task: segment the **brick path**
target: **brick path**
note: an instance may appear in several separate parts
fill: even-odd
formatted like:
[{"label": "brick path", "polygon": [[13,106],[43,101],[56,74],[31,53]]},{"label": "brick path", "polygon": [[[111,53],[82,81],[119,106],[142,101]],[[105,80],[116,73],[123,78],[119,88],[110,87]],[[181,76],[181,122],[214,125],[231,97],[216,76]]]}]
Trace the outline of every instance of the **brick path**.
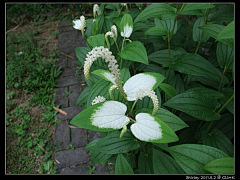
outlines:
[{"label": "brick path", "polygon": [[[84,77],[82,71],[81,78],[75,75],[77,71],[77,65],[74,63],[78,62],[75,53],[75,48],[81,46],[86,46],[85,39],[81,36],[81,32],[74,29],[71,21],[63,21],[59,23],[59,35],[58,39],[59,43],[58,47],[58,51],[74,57],[74,59],[61,54],[56,62],[56,66],[62,66],[62,72],[59,77],[57,81],[58,88],[56,88],[56,97],[55,106],[61,104],[60,108],[69,114],[66,116],[59,113],[57,115],[57,122],[55,136],[56,148],[55,159],[61,163],[54,165],[57,169],[57,173],[62,174],[88,174],[88,166],[91,166],[90,155],[88,152],[86,155],[85,147],[88,143],[97,138],[101,137],[101,133],[83,129],[81,128],[70,128],[69,125],[70,120],[77,114],[82,111],[82,107],[76,106],[77,99],[81,92],[86,86],[81,86],[85,82]],[[92,165],[92,167],[95,166],[95,170],[92,174],[104,174],[109,173],[109,171],[106,164],[104,168],[100,163]],[[66,97],[65,89],[67,91],[71,91],[70,95]],[[71,144],[75,149],[67,149]]]}]

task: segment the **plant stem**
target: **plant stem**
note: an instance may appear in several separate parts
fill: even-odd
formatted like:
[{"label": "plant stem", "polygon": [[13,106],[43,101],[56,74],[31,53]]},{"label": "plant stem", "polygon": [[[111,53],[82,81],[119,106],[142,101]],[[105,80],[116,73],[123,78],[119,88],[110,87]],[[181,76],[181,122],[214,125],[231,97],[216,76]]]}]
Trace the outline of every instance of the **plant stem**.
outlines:
[{"label": "plant stem", "polygon": [[133,104],[129,114],[133,115],[132,114],[133,109],[136,104],[138,100],[139,99],[136,99]]},{"label": "plant stem", "polygon": [[[123,45],[125,41],[125,36],[122,43],[121,52],[123,51]],[[121,71],[122,68],[122,58],[121,56],[120,69]]]},{"label": "plant stem", "polygon": [[196,51],[195,49],[195,54],[197,54],[199,48],[203,38],[204,32],[202,32],[202,34],[197,46]]}]

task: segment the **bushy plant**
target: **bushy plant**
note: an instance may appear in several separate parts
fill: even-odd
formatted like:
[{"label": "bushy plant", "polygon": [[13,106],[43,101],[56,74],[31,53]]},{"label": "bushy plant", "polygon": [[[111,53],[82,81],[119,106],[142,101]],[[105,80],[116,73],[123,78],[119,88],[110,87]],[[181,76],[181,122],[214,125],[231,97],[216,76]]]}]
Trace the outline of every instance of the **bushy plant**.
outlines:
[{"label": "bushy plant", "polygon": [[232,141],[234,133],[234,85],[234,4],[191,3],[183,4],[167,4],[163,3],[151,4],[145,8],[138,3],[135,9],[133,4],[102,4],[93,6],[93,19],[87,19],[83,16],[78,19],[73,20],[73,27],[81,32],[87,43],[87,47],[77,47],[75,51],[78,59],[84,66],[84,75],[88,86],[83,90],[78,99],[77,104],[85,109],[73,118],[69,123],[79,127],[104,133],[101,138],[96,139],[86,146],[86,150],[91,152],[91,162],[104,164],[107,160],[113,164],[117,174],[130,174],[134,173],[149,174],[179,174],[234,173],[234,147]]}]

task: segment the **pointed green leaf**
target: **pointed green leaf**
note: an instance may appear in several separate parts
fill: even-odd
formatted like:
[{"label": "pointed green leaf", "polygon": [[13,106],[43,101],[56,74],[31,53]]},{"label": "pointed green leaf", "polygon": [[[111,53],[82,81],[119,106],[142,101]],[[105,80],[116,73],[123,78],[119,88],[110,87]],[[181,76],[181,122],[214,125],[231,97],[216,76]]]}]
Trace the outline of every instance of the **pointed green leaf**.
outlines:
[{"label": "pointed green leaf", "polygon": [[214,129],[209,133],[208,133],[205,131],[202,132],[202,140],[204,145],[206,145],[210,146],[215,147],[223,151],[228,154],[228,155],[233,157],[234,155],[234,147],[230,140],[220,131],[218,129]]},{"label": "pointed green leaf", "polygon": [[155,26],[149,29],[144,33],[146,35],[144,36],[151,35],[167,35],[168,33],[167,29],[165,27]]},{"label": "pointed green leaf", "polygon": [[214,174],[234,174],[234,158],[232,157],[221,157],[223,158],[219,158],[214,160],[210,162],[204,166],[204,169]]},{"label": "pointed green leaf", "polygon": [[138,159],[138,169],[141,174],[153,174],[153,168],[152,157],[152,153],[150,154],[148,153],[147,155],[140,151],[140,153]]},{"label": "pointed green leaf", "polygon": [[129,163],[128,162],[124,157],[122,154],[118,154],[115,166],[115,174],[134,174],[133,170]]},{"label": "pointed green leaf", "polygon": [[[199,27],[199,29],[203,30],[202,31],[215,39],[216,39],[218,35],[225,27],[224,25],[217,24],[213,24],[209,23],[209,24]],[[234,38],[231,38],[227,39],[220,39],[219,41],[226,45],[232,47],[230,48],[234,48]]]},{"label": "pointed green leaf", "polygon": [[193,53],[187,53],[173,63],[170,67],[177,71],[181,72],[181,73],[198,76],[215,76],[215,75],[218,70],[215,68],[214,68],[212,64],[201,56],[197,54]]},{"label": "pointed green leaf", "polygon": [[183,10],[181,14],[184,14],[185,11],[194,10],[199,10],[210,9],[215,7],[215,5],[208,3],[187,3],[187,4]]},{"label": "pointed green leaf", "polygon": [[204,18],[205,17],[199,17],[195,22],[193,28],[193,34],[192,32],[193,36],[193,40],[197,42],[200,41],[201,38],[202,43],[203,42],[207,42],[210,37],[209,35],[205,34],[203,35],[202,40],[201,37],[203,32],[198,27],[205,25]]},{"label": "pointed green leaf", "polygon": [[[233,49],[230,47],[220,42],[218,42],[217,45],[216,54],[218,62],[221,68],[223,68],[227,67],[230,62],[232,59],[234,55],[234,49]],[[229,67],[229,69],[231,69],[234,67],[231,65],[235,64],[232,62]]]},{"label": "pointed green leaf", "polygon": [[222,29],[216,38],[216,40],[226,39],[233,38],[234,38],[234,21],[233,21],[227,25],[224,29]]},{"label": "pointed green leaf", "polygon": [[119,131],[115,131],[110,133],[106,136],[102,138],[97,142],[95,146],[95,150],[105,153],[110,154],[126,153],[132,150],[138,149],[140,145],[139,144],[136,139],[132,134],[130,130],[128,129],[124,136],[120,138],[120,133]]},{"label": "pointed green leaf", "polygon": [[136,122],[130,126],[132,132],[139,140],[156,143],[168,143],[178,141],[178,137],[177,136],[171,128],[164,122],[155,116],[153,116],[147,113],[140,113],[136,115]]},{"label": "pointed green leaf", "polygon": [[153,90],[161,84],[165,78],[164,76],[158,73],[146,72],[144,73],[140,73],[131,77],[131,78],[127,80],[123,87],[124,90],[127,95],[127,99],[130,101],[133,101],[137,99],[136,92],[140,89],[144,88],[148,88],[152,90]]},{"label": "pointed green leaf", "polygon": [[194,144],[184,144],[180,145],[177,145],[166,148],[166,149],[173,157],[183,170],[188,174],[208,174],[208,173],[204,168],[204,166],[215,159],[223,157],[227,157],[226,153],[216,148],[204,145]]},{"label": "pointed green leaf", "polygon": [[91,51],[89,47],[79,47],[75,48],[75,53],[77,58],[81,63],[83,65],[86,58],[86,54]]},{"label": "pointed green leaf", "polygon": [[88,43],[93,47],[105,46],[104,45],[105,41],[105,37],[104,34],[96,34],[98,35],[88,37],[87,40]]},{"label": "pointed green leaf", "polygon": [[203,87],[197,87],[189,89],[186,91],[184,92],[197,92],[202,94],[206,96],[209,96],[216,99],[222,98],[224,97],[223,93],[221,93],[215,90],[209,88]]},{"label": "pointed green leaf", "polygon": [[201,120],[209,121],[216,120],[220,119],[220,114],[216,113],[215,110],[220,107],[220,103],[216,100],[210,97],[205,96],[197,92],[186,92],[178,95],[174,97],[165,103],[164,104],[164,105],[181,111]]},{"label": "pointed green leaf", "polygon": [[218,7],[219,9],[215,11],[212,12],[214,13],[210,13],[208,17],[209,17],[210,20],[208,21],[221,23],[224,22],[228,23],[231,22],[234,18],[234,12],[235,12],[234,8],[234,4],[218,4]]},{"label": "pointed green leaf", "polygon": [[123,51],[117,54],[119,55],[123,58],[127,60],[138,62],[148,65],[148,59],[146,50],[142,43],[139,41],[134,41],[128,44],[124,47],[124,51]]},{"label": "pointed green leaf", "polygon": [[168,18],[175,15],[176,11],[176,8],[173,7],[168,4],[162,3],[153,3],[146,8],[138,15],[134,21],[134,23],[151,18],[155,17],[160,18]]},{"label": "pointed green leaf", "polygon": [[166,83],[162,83],[158,86],[171,98],[177,95],[178,94],[175,88],[172,86]]},{"label": "pointed green leaf", "polygon": [[171,18],[169,18],[161,20],[158,18],[154,18],[154,23],[155,21],[156,26],[163,27],[167,30],[168,33],[166,34],[170,34],[172,32],[174,25],[174,21],[175,23],[175,28],[174,29],[173,34],[176,34],[178,28],[177,27],[177,21],[175,22],[175,18],[173,15]]},{"label": "pointed green leaf", "polygon": [[152,161],[153,159],[153,164],[154,174],[185,174],[185,173],[182,169],[177,163],[174,159],[165,153],[162,152],[158,150],[153,149],[153,156]]},{"label": "pointed green leaf", "polygon": [[90,90],[91,90],[91,86],[87,86],[84,90],[83,89],[79,96],[76,103],[77,106],[81,106],[85,103],[87,102],[87,98]]},{"label": "pointed green leaf", "polygon": [[109,81],[113,83],[114,84],[116,84],[115,81],[114,75],[107,70],[102,69],[98,69],[94,71],[91,73],[95,74],[104,79],[107,81]]},{"label": "pointed green leaf", "polygon": [[[234,93],[234,89],[230,88],[224,88],[223,90],[224,98],[220,99],[221,104],[224,105],[228,100]],[[226,109],[233,114],[234,114],[234,98],[227,104]]]},{"label": "pointed green leaf", "polygon": [[72,124],[82,128],[89,129],[94,131],[105,132],[111,131],[122,128],[126,122],[130,121],[128,117],[125,116],[126,111],[127,109],[126,105],[120,102],[116,101],[104,101],[106,102],[99,103],[91,106],[81,112],[74,117],[70,122]]},{"label": "pointed green leaf", "polygon": [[122,18],[120,23],[121,35],[123,37],[129,38],[131,35],[133,31],[133,23],[132,16],[129,14],[124,14],[124,16]]}]

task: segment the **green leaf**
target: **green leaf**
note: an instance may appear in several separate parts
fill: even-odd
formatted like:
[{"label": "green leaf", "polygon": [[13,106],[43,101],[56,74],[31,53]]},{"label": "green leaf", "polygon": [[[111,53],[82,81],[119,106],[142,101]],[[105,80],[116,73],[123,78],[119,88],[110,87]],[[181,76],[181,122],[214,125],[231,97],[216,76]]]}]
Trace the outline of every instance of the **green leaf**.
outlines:
[{"label": "green leaf", "polygon": [[[209,24],[199,27],[199,29],[203,30],[202,31],[215,39],[216,39],[218,35],[225,27],[224,25],[217,24],[213,24],[209,23]],[[226,45],[232,47],[230,48],[234,48],[234,38],[229,38],[231,39],[224,39],[218,40],[221,42]]]},{"label": "green leaf", "polygon": [[194,10],[201,10],[210,9],[215,7],[215,5],[208,3],[187,3],[187,4],[183,10],[181,14],[184,14],[185,11]]},{"label": "green leaf", "polygon": [[155,17],[160,18],[168,18],[175,15],[176,13],[176,8],[173,7],[168,4],[162,3],[153,3],[147,7],[138,15],[134,21],[134,23],[151,18]]},{"label": "green leaf", "polygon": [[[167,30],[168,33],[164,35],[170,34],[171,34],[171,33],[173,29],[175,18],[173,15],[172,17],[171,17],[167,19],[160,20],[159,18],[154,18],[154,23],[155,21],[156,26],[163,27]],[[178,28],[177,27],[177,20],[175,26],[173,33],[174,34],[176,34]]]},{"label": "green leaf", "polygon": [[87,107],[91,106],[92,102],[95,97],[101,95],[99,96],[103,96],[107,99],[109,99],[109,93],[108,93],[110,86],[111,88],[112,83],[108,81],[106,81],[102,79],[99,80],[95,83],[94,84],[89,92],[87,100]]},{"label": "green leaf", "polygon": [[127,95],[127,99],[130,101],[133,101],[137,99],[137,97],[136,93],[139,89],[148,88],[151,90],[153,90],[159,86],[163,81],[165,78],[164,76],[158,73],[148,72],[144,72],[146,73],[140,73],[133,76],[131,78],[127,80],[123,87],[124,90]]},{"label": "green leaf", "polygon": [[210,162],[204,166],[204,169],[214,174],[234,174],[234,158],[232,157],[221,157],[223,158],[219,158],[214,160]]},{"label": "green leaf", "polygon": [[128,121],[130,121],[128,117],[125,116],[127,109],[126,105],[120,102],[116,101],[106,101],[104,102],[98,103],[91,106],[81,112],[74,117],[70,122],[71,124],[87,129],[95,131],[104,132],[112,131],[117,129],[121,129]]},{"label": "green leaf", "polygon": [[[217,45],[216,54],[218,62],[221,68],[224,68],[228,66],[228,65],[232,59],[234,55],[234,49],[233,49],[230,47],[220,42],[218,42]],[[233,67],[233,62],[232,62],[229,67],[229,69],[232,69]]]},{"label": "green leaf", "polygon": [[206,145],[210,146],[215,147],[221,150],[230,156],[234,157],[234,147],[230,140],[220,131],[218,129],[214,129],[209,133],[208,133],[205,131],[202,132],[202,140],[204,145]]},{"label": "green leaf", "polygon": [[111,154],[103,153],[105,152],[100,152],[94,149],[95,150],[91,151],[91,157],[90,155],[91,163],[94,164],[99,163],[105,160],[106,160],[111,157]]},{"label": "green leaf", "polygon": [[168,155],[167,154],[155,149],[153,149],[153,159],[152,157],[153,162],[153,166],[154,174],[185,174],[185,173],[182,169],[173,158]]},{"label": "green leaf", "polygon": [[80,94],[77,100],[76,105],[78,106],[82,106],[85,102],[86,104],[88,96],[90,89],[91,91],[91,86],[87,86]]},{"label": "green leaf", "polygon": [[104,34],[96,34],[98,35],[88,37],[87,40],[88,43],[93,47],[105,46],[104,45],[105,41],[105,37]]},{"label": "green leaf", "polygon": [[152,153],[150,154],[152,155],[148,154],[147,155],[142,152],[140,152],[138,159],[138,169],[141,174],[153,174],[153,172]]},{"label": "green leaf", "polygon": [[[234,90],[231,88],[224,88],[222,92],[223,92],[224,96],[224,98],[220,99],[221,104],[224,105],[230,97],[234,94]],[[227,104],[226,109],[233,114],[234,114],[234,98]]]},{"label": "green leaf", "polygon": [[233,38],[234,38],[234,21],[233,21],[227,25],[224,29],[222,29],[216,38],[216,40],[226,39]]},{"label": "green leaf", "polygon": [[214,68],[212,64],[201,56],[197,54],[193,53],[187,53],[173,63],[170,67],[177,71],[181,72],[181,73],[198,76],[215,76],[218,70],[215,68]]},{"label": "green leaf", "polygon": [[146,35],[144,36],[151,35],[167,35],[168,33],[167,29],[165,27],[155,26],[149,29],[144,33]]},{"label": "green leaf", "polygon": [[91,51],[89,47],[79,47],[75,48],[75,52],[77,59],[82,63],[80,64],[84,65],[84,62],[86,58],[86,54]]},{"label": "green leaf", "polygon": [[134,61],[134,62],[138,62],[148,65],[148,59],[146,50],[142,43],[139,41],[134,41],[130,43],[125,46],[123,51],[117,54],[119,55],[123,58],[127,60]]},{"label": "green leaf", "polygon": [[139,144],[136,139],[132,134],[129,129],[127,131],[122,138],[118,137],[120,136],[120,132],[119,131],[115,131],[110,133],[106,136],[102,138],[97,142],[95,146],[95,150],[105,153],[110,154],[126,153],[132,150],[138,149],[140,145]]},{"label": "green leaf", "polygon": [[121,20],[120,24],[121,36],[124,37],[129,38],[131,36],[133,29],[133,23],[132,16],[129,14],[124,14],[124,15]]},{"label": "green leaf", "polygon": [[103,79],[107,81],[109,81],[113,83],[114,84],[116,84],[115,81],[114,75],[112,74],[107,70],[102,69],[98,69],[92,72],[92,73],[97,75]]},{"label": "green leaf", "polygon": [[166,83],[162,83],[158,86],[171,98],[177,95],[178,94],[175,88],[172,86]]},{"label": "green leaf", "polygon": [[132,132],[139,140],[148,142],[159,143],[168,143],[178,141],[178,137],[177,136],[171,128],[164,122],[155,116],[151,115],[147,113],[140,113],[136,115],[136,122],[130,126]]},{"label": "green leaf", "polygon": [[209,96],[216,99],[222,98],[224,97],[223,93],[221,93],[215,90],[209,88],[203,87],[197,87],[189,89],[186,91],[184,92],[197,92],[203,94],[201,95]]},{"label": "green leaf", "polygon": [[186,92],[178,95],[174,97],[165,103],[164,104],[164,105],[181,111],[201,120],[209,121],[216,120],[220,119],[220,114],[216,113],[215,110],[220,107],[220,103],[216,100],[210,97],[205,96],[197,92]]},{"label": "green leaf", "polygon": [[183,170],[188,174],[208,174],[208,173],[204,168],[205,165],[210,162],[217,158],[226,157],[227,155],[226,153],[216,148],[204,145],[194,144],[184,144],[180,145],[172,146],[165,149],[173,156],[173,157]]},{"label": "green leaf", "polygon": [[234,12],[235,12],[234,8],[234,4],[218,4],[219,9],[214,12],[209,14],[209,16],[208,16],[210,20],[208,21],[221,23],[224,22],[228,23],[231,22],[234,18]]},{"label": "green leaf", "polygon": [[[204,18],[205,17],[199,17],[195,22],[193,28],[193,40],[197,42],[199,42],[201,38],[203,32],[198,27],[205,25]],[[205,34],[204,33],[202,40],[200,41],[205,42],[207,42],[210,37],[209,35]]]},{"label": "green leaf", "polygon": [[134,174],[133,170],[129,163],[128,162],[124,157],[122,154],[118,154],[115,167],[115,174]]}]

